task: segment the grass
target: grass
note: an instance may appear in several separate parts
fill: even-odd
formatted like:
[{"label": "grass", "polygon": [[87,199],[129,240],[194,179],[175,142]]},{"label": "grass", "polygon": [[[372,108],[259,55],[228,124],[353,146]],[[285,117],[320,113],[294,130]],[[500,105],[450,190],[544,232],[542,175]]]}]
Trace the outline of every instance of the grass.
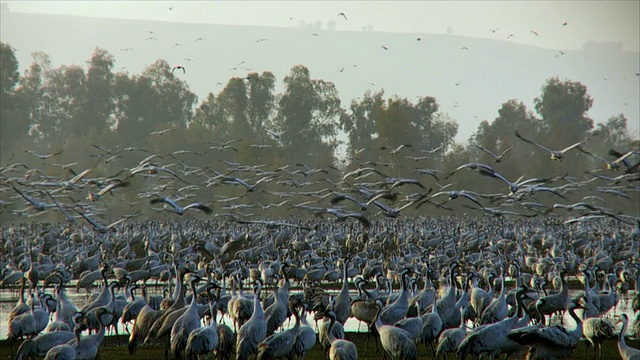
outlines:
[{"label": "grass", "polygon": [[[155,360],[162,359],[163,355],[163,347],[159,346],[151,346],[139,348],[133,356],[129,354],[126,346],[127,340],[127,336],[120,336],[120,346],[116,346],[116,339],[112,336],[107,336],[99,354],[99,358],[103,360]],[[346,337],[355,343],[358,349],[358,359],[373,360],[379,360],[383,358],[382,353],[376,353],[376,347],[372,339],[370,342],[367,356],[364,356],[366,339],[366,333],[361,333],[349,332]],[[619,360],[620,356],[617,348],[617,344],[615,340],[609,340],[603,345],[602,356],[602,360]],[[593,351],[582,341],[569,359],[573,359],[592,360]],[[325,360],[321,347],[317,344],[307,356],[305,360]],[[0,360],[10,359],[10,354],[9,343],[6,341],[0,341]],[[429,351],[429,354],[423,344],[418,345],[418,359],[432,359],[433,357]],[[631,346],[638,347],[638,341],[627,340],[627,344]],[[455,359],[455,356],[449,356],[450,360]],[[211,355],[208,359],[215,359]],[[14,356],[17,351],[14,347]]]}]

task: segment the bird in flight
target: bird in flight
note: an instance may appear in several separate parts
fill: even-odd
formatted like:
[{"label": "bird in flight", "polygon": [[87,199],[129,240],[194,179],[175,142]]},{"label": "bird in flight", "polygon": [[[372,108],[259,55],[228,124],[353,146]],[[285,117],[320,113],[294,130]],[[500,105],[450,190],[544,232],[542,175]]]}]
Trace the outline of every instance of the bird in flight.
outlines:
[{"label": "bird in flight", "polygon": [[542,145],[536,143],[523,137],[516,130],[516,136],[523,141],[538,147],[550,153],[550,158],[553,160],[561,160],[567,152],[577,147],[586,142],[589,139],[585,139],[581,141],[566,147],[561,150],[557,151],[558,150],[552,150]]},{"label": "bird in flight", "polygon": [[507,38],[508,39],[515,36],[515,35],[511,33],[511,34],[508,35]]},{"label": "bird in flight", "polygon": [[469,50],[469,48],[465,46],[461,47],[461,50]]},{"label": "bird in flight", "polygon": [[206,40],[202,37],[198,37],[198,38],[194,40],[194,42],[203,41],[204,41]]},{"label": "bird in flight", "polygon": [[322,213],[328,213],[334,215],[340,222],[348,218],[354,218],[362,224],[364,228],[370,228],[371,224],[369,220],[360,212],[354,212],[346,213],[340,209],[331,208],[326,210]]},{"label": "bird in flight", "polygon": [[534,31],[536,30],[531,30],[531,33],[535,35],[535,36],[539,36],[538,32]]},{"label": "bird in flight", "polygon": [[165,129],[151,132],[150,135],[164,135],[164,134],[175,130],[175,128],[167,128],[169,129]]},{"label": "bird in flight", "polygon": [[488,29],[493,33],[495,33],[500,29],[498,28],[494,29]]},{"label": "bird in flight", "polygon": [[395,154],[399,152],[401,150],[406,147],[407,148],[412,149],[412,145],[410,144],[402,144],[395,148],[394,148],[385,145],[380,147],[380,150],[391,150],[390,153],[391,154]]},{"label": "bird in flight", "polygon": [[475,145],[477,148],[483,151],[491,156],[494,160],[497,163],[501,162],[503,157],[517,145],[515,144],[508,148],[503,152],[499,155],[497,155],[491,151],[481,146],[477,145]]},{"label": "bird in flight", "polygon": [[42,160],[44,160],[48,158],[56,156],[62,153],[62,150],[59,151],[55,153],[49,154],[41,154],[34,152],[35,151],[25,149],[24,151],[29,154],[33,155],[41,159]]},{"label": "bird in flight", "polygon": [[567,26],[568,24],[568,22],[565,22],[561,25],[563,26]]},{"label": "bird in flight", "polygon": [[268,39],[264,38],[260,38],[262,39],[259,39],[255,42],[259,42],[268,41]]},{"label": "bird in flight", "polygon": [[73,209],[81,216],[94,227],[95,230],[101,233],[106,233],[110,231],[115,232],[116,232],[115,226],[127,220],[127,218],[126,217],[112,223],[106,226],[99,223],[90,217],[86,214],[76,209]]},{"label": "bird in flight", "polygon": [[343,12],[339,12],[337,16],[343,16],[346,21],[347,19],[346,14]]},{"label": "bird in flight", "polygon": [[50,204],[40,201],[37,200],[27,195],[12,185],[11,186],[16,193],[17,193],[30,203],[33,207],[36,210],[41,212],[46,210],[47,208],[55,206],[54,204]]},{"label": "bird in flight", "polygon": [[150,204],[165,203],[173,207],[177,215],[184,215],[185,211],[192,208],[197,209],[202,211],[206,214],[210,214],[213,212],[211,208],[205,205],[198,202],[192,203],[184,207],[177,205],[175,201],[167,197],[162,198],[158,198],[150,200]]},{"label": "bird in flight", "polygon": [[184,67],[180,65],[176,65],[178,66],[174,66],[172,70],[172,74],[176,69],[182,70],[184,75],[186,72],[186,71]]},{"label": "bird in flight", "polygon": [[384,45],[381,45],[381,46],[384,50],[388,50],[388,47]]}]

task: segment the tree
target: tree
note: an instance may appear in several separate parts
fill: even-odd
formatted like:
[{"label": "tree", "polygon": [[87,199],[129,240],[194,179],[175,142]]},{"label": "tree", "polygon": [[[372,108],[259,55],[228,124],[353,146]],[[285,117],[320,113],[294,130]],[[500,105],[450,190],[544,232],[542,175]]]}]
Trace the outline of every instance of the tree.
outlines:
[{"label": "tree", "polygon": [[588,131],[593,128],[593,120],[587,117],[587,113],[593,104],[593,100],[587,92],[587,87],[579,82],[568,81],[560,81],[557,76],[547,80],[542,89],[542,95],[534,100],[536,112],[540,115],[550,141],[549,145],[555,147],[561,148],[567,145],[584,139]]},{"label": "tree", "polygon": [[[510,178],[516,178],[537,166],[534,158],[546,164],[549,158],[533,156],[540,151],[518,141],[515,135],[516,131],[531,137],[536,137],[540,130],[541,124],[530,111],[528,111],[524,103],[515,99],[511,99],[504,103],[498,111],[498,115],[490,124],[486,119],[481,123],[476,131],[469,140],[470,147],[469,152],[474,156],[474,160],[491,165],[495,161],[486,153],[474,147],[481,146],[499,155],[513,145],[518,145],[501,160],[504,175]],[[521,159],[530,159],[525,164]]]},{"label": "tree", "polygon": [[[353,156],[360,156],[359,150],[365,149],[369,152],[374,152],[375,148],[376,126],[377,119],[384,108],[384,90],[373,93],[367,89],[362,99],[354,99],[351,103],[349,113],[343,112],[340,122],[343,131],[348,134],[349,142],[348,152]],[[371,156],[375,156],[375,154],[367,154]]]},{"label": "tree", "polygon": [[28,128],[28,123],[21,115],[19,106],[20,102],[16,94],[15,89],[19,79],[18,66],[19,65],[12,47],[8,44],[0,42],[0,138],[3,150],[11,147],[18,138],[26,135]]},{"label": "tree", "polygon": [[337,90],[333,83],[310,78],[309,70],[300,64],[292,68],[289,75],[283,79],[286,88],[278,103],[278,111],[274,123],[275,131],[280,133],[280,140],[286,154],[291,162],[307,161],[311,155],[312,162],[319,165],[325,165],[333,162],[336,143],[335,139],[340,111],[340,101]]},{"label": "tree", "polygon": [[82,114],[80,106],[85,100],[85,90],[86,76],[84,71],[81,67],[76,65],[68,66],[63,65],[58,68],[44,72],[45,78],[42,95],[42,101],[39,107],[39,116],[34,121],[40,137],[45,140],[49,144],[62,143],[71,136],[73,124],[81,122]]},{"label": "tree", "polygon": [[12,47],[8,44],[3,42],[0,45],[0,78],[2,81],[0,84],[0,95],[4,97],[5,96],[11,95],[19,79],[18,65],[19,65]]},{"label": "tree", "polygon": [[170,127],[177,128],[185,128],[192,120],[193,114],[192,107],[198,98],[191,92],[185,82],[174,76],[168,63],[163,60],[159,60],[146,68],[141,75],[134,76],[130,79],[124,75],[117,76],[116,81],[118,109],[125,111],[119,115],[117,131],[128,143],[139,143],[140,139],[144,139],[152,132]]},{"label": "tree", "polygon": [[114,64],[114,57],[107,50],[100,48],[96,48],[91,58],[87,63],[89,67],[87,71],[86,80],[86,92],[83,103],[79,104],[79,111],[80,113],[74,126],[74,132],[79,135],[86,135],[92,128],[95,133],[102,133],[110,118],[115,107],[113,96],[113,88],[115,77],[111,70]]},{"label": "tree", "polygon": [[253,73],[249,74],[248,79],[249,88],[248,91],[248,100],[247,119],[258,141],[263,141],[267,138],[265,130],[272,120],[273,114],[275,110],[275,96],[273,92],[275,87],[275,76],[270,72],[264,72],[260,75]]},{"label": "tree", "polygon": [[207,96],[202,102],[195,112],[194,119],[191,126],[195,126],[194,125],[206,130],[213,131],[217,126],[221,125],[222,121],[220,116],[221,112],[219,109],[219,103],[216,98],[214,94],[210,92]]}]

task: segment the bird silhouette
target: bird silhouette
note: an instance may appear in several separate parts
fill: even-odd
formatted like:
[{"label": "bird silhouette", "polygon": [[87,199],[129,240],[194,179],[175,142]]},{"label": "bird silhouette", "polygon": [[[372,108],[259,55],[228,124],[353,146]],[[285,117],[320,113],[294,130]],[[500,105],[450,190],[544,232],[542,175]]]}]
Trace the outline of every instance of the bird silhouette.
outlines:
[{"label": "bird silhouette", "polygon": [[589,139],[585,139],[579,142],[573,144],[562,149],[558,151],[556,150],[552,150],[544,146],[534,142],[525,138],[517,131],[515,133],[517,137],[523,141],[538,147],[550,153],[550,158],[553,160],[560,160],[564,157],[566,153],[575,148],[586,142]]},{"label": "bird silhouette", "polygon": [[179,215],[184,215],[185,211],[192,208],[197,209],[202,211],[206,214],[210,214],[213,212],[211,208],[205,205],[198,202],[192,203],[184,207],[177,205],[175,201],[167,197],[159,198],[150,200],[150,204],[164,203],[168,204],[174,208],[175,212]]}]

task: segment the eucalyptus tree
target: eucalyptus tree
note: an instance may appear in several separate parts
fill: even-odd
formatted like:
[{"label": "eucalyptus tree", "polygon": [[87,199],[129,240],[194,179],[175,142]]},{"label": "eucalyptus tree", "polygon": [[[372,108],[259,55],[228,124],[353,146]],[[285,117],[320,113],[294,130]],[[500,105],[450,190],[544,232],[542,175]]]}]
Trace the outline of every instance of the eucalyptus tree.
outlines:
[{"label": "eucalyptus tree", "polygon": [[334,154],[337,144],[336,137],[340,112],[341,112],[339,94],[333,83],[318,79],[311,79],[309,70],[305,66],[297,65],[292,68],[289,74],[284,79],[285,90],[278,101],[277,114],[274,120],[273,128],[269,129],[272,136],[282,147],[286,163],[294,163],[302,161],[311,160],[311,166],[325,166],[334,162]]}]

